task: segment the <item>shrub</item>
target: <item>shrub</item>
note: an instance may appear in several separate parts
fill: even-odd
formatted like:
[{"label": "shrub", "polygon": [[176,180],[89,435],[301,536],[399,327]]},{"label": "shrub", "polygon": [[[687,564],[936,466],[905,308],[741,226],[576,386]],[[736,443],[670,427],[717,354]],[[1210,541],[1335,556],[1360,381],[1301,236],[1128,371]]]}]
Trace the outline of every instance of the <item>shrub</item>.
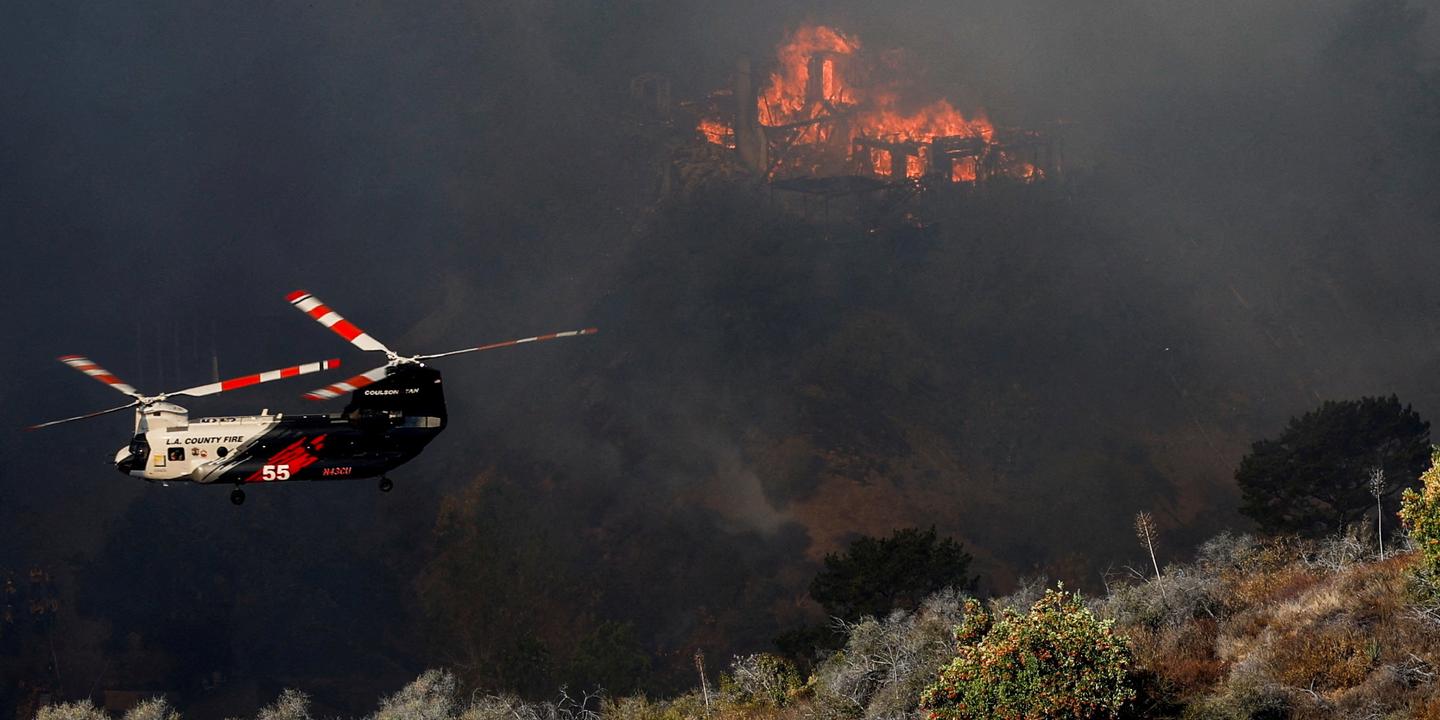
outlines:
[{"label": "shrub", "polygon": [[57,705],[51,705],[41,708],[35,716],[35,720],[109,720],[107,715],[88,701],[83,702],[65,703]]},{"label": "shrub", "polygon": [[431,669],[425,672],[417,679],[383,701],[373,720],[446,720],[451,717],[455,707],[454,695],[456,687],[456,679],[451,672]]},{"label": "shrub", "polygon": [[1400,516],[1414,545],[1420,553],[1426,570],[1433,574],[1440,571],[1440,448],[1433,451],[1431,467],[1420,476],[1422,486],[1419,492],[1408,488],[1403,492]]},{"label": "shrub", "polygon": [[1440,625],[1440,446],[1432,452],[1432,465],[1421,476],[1422,485],[1419,491],[1407,488],[1402,496],[1401,519],[1407,531],[1408,541],[1421,558],[1411,576],[1409,594],[1414,604],[1415,617],[1433,626]]},{"label": "shrub", "polygon": [[811,681],[814,694],[813,715],[824,720],[847,718],[896,718],[910,716],[916,707],[920,693],[956,652],[952,630],[962,619],[964,596],[956,590],[945,590],[928,597],[915,615],[896,611],[883,620],[867,619],[857,624],[844,626],[846,633],[845,647],[821,664]]},{"label": "shrub", "polygon": [[125,713],[124,720],[180,720],[180,716],[168,703],[164,698],[153,698],[141,702]]},{"label": "shrub", "polygon": [[1042,598],[1051,582],[1047,575],[1036,575],[1038,576],[1024,577],[1020,578],[1015,589],[1008,595],[990,600],[992,607],[1009,608],[1021,611],[1027,610],[1037,601]]},{"label": "shrub", "polygon": [[[607,720],[660,720],[663,708],[660,703],[653,702],[643,695],[605,698],[599,715]],[[473,720],[483,720],[478,716]]]},{"label": "shrub", "polygon": [[957,656],[921,695],[921,705],[930,720],[957,720],[965,718],[1068,719],[1116,717],[1136,696],[1127,676],[1133,660],[1124,640],[1112,631],[1113,621],[1097,619],[1076,594],[1050,590],[1024,614],[1005,608],[995,620],[976,602],[968,603],[966,620],[957,630],[957,639],[962,643]]},{"label": "shrub", "polygon": [[792,702],[805,685],[794,663],[773,654],[762,653],[735,658],[728,672],[722,676],[720,685],[722,695],[726,701],[740,705],[753,705],[773,707],[784,707]]},{"label": "shrub", "polygon": [[697,692],[691,692],[670,700],[663,705],[659,720],[692,720],[696,718],[708,717],[711,713],[701,694]]},{"label": "shrub", "polygon": [[1259,550],[1256,540],[1248,534],[1235,534],[1228,531],[1223,531],[1201,544],[1197,551],[1195,564],[1212,572],[1237,571],[1244,571],[1252,564]]},{"label": "shrub", "polygon": [[[557,702],[527,702],[511,695],[483,695],[474,697],[455,720],[599,720],[600,715],[593,708],[605,709],[598,694],[584,694],[572,697],[563,687]],[[437,713],[440,707],[438,697],[451,697],[444,687],[432,683],[431,687],[438,690],[415,695],[420,698],[430,697],[432,701],[418,705],[419,710],[427,708]],[[394,714],[388,717],[406,720],[413,718],[449,718],[449,715],[423,715],[396,705]],[[642,700],[636,705],[614,706],[643,713],[653,710],[652,706]],[[652,713],[633,715],[628,717],[655,717]],[[444,677],[453,677],[444,672]],[[424,680],[424,675],[416,684]]]},{"label": "shrub", "polygon": [[311,720],[308,696],[302,692],[292,689],[285,689],[275,703],[262,709],[257,716],[257,720]]},{"label": "shrub", "polygon": [[[602,702],[598,715],[573,713],[568,716],[556,715],[555,720],[662,720],[691,720],[698,718],[717,716],[706,705],[701,692],[694,691],[669,700],[652,700],[642,695],[618,698],[607,698]],[[515,716],[495,717],[495,720],[517,720]],[[718,717],[731,717],[736,714],[721,712]],[[740,713],[737,717],[747,717],[746,713]],[[461,720],[471,720],[467,715]],[[536,720],[532,718],[525,718],[521,720]],[[756,713],[762,718],[764,713]]]},{"label": "shrub", "polygon": [[1217,619],[1225,613],[1224,588],[1218,576],[1203,569],[1171,566],[1166,575],[1135,585],[1121,585],[1113,586],[1109,597],[1101,604],[1102,614],[1115,619],[1122,626],[1136,625],[1154,630],[1169,627],[1179,627],[1201,618]]}]

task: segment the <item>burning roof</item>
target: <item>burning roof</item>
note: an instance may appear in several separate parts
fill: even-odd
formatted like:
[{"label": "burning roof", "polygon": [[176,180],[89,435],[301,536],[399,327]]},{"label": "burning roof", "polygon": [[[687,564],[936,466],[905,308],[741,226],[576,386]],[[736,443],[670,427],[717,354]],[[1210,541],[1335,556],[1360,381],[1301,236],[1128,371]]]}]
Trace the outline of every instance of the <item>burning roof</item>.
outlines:
[{"label": "burning roof", "polygon": [[[707,143],[735,149],[757,170],[772,178],[861,174],[903,180],[931,176],[956,183],[1000,176],[1029,181],[1043,177],[1050,162],[1048,145],[1041,163],[1040,145],[1029,141],[1010,148],[1009,133],[999,132],[982,111],[966,116],[946,99],[934,97],[915,102],[914,92],[902,92],[907,72],[900,53],[866,54],[858,38],[823,25],[807,25],[790,32],[777,48],[774,68],[763,81],[752,84],[747,64],[741,63],[734,92],[721,91],[695,128]],[[1021,147],[1031,150],[1029,162],[1021,161]],[[747,142],[764,144],[764,148],[746,148]],[[1035,132],[1022,134],[1033,142]],[[729,114],[719,108],[731,105]]]}]

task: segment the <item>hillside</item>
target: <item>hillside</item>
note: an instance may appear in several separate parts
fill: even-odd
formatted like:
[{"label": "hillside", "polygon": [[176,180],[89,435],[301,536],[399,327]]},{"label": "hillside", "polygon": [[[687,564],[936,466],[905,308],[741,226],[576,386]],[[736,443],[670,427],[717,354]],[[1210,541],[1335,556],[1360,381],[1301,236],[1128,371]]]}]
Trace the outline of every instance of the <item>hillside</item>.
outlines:
[{"label": "hillside", "polygon": [[[1113,623],[1135,660],[1128,674],[1136,695],[1124,716],[1150,718],[1440,718],[1440,605],[1416,602],[1411,584],[1418,554],[1406,551],[1381,561],[1367,555],[1367,542],[1353,535],[1319,542],[1256,539],[1224,534],[1204,544],[1195,563],[1169,566],[1160,579],[1110,583],[1107,595],[1085,599],[1090,612]],[[957,652],[956,627],[966,620],[965,598],[947,590],[931,597],[919,611],[839,626],[846,636],[845,649],[819,662],[806,677],[786,661],[766,654],[736,657],[722,673],[708,673],[706,687],[664,699],[562,690],[557,702],[533,703],[460,686],[449,671],[430,671],[399,692],[381,701],[374,720],[421,718],[479,720],[682,720],[713,717],[722,720],[888,718],[922,717],[917,697]],[[262,720],[303,720],[312,716],[305,695],[288,690],[256,717]],[[1029,608],[1047,583],[1036,579],[1009,596],[989,601],[992,610]],[[97,720],[108,716],[82,704],[41,709],[38,720]],[[160,700],[131,709],[124,720],[178,719]]]}]

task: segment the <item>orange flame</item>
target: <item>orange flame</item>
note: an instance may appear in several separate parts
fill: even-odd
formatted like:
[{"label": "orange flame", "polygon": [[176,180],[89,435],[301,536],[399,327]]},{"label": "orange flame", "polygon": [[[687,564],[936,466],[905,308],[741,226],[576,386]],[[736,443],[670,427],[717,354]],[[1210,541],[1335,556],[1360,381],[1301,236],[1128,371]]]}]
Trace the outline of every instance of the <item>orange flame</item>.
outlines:
[{"label": "orange flame", "polygon": [[699,123],[697,130],[709,143],[734,149],[735,143],[733,129],[723,122],[714,119],[704,118]]},{"label": "orange flame", "polygon": [[895,109],[897,102],[892,94],[881,94],[874,101],[875,109],[862,113],[856,125],[861,135],[903,141],[920,141],[927,142],[937,137],[968,136],[979,136],[989,140],[993,137],[994,128],[982,115],[969,120],[946,100],[938,100],[910,114],[905,114]]},{"label": "orange flame", "polygon": [[974,182],[978,177],[976,161],[971,160],[957,162],[952,165],[951,182],[962,183]]},{"label": "orange flame", "polygon": [[919,178],[923,173],[923,169],[921,159],[918,155],[906,155],[906,166],[905,173],[907,178]]},{"label": "orange flame", "polygon": [[780,68],[771,75],[770,84],[758,97],[758,110],[761,123],[773,126],[813,118],[816,108],[811,107],[810,60],[817,55],[831,55],[821,62],[822,74],[819,84],[823,100],[834,105],[845,105],[855,102],[838,76],[834,56],[846,56],[854,54],[859,48],[859,43],[830,28],[823,26],[804,26],[793,32],[776,52]]},{"label": "orange flame", "polygon": [[[791,151],[810,151],[814,157],[795,161],[793,169],[815,170],[827,164],[820,155],[839,153],[839,163],[880,175],[892,175],[891,150],[857,147],[855,140],[864,138],[888,143],[923,143],[918,154],[907,153],[903,165],[906,178],[919,178],[933,165],[928,144],[937,138],[971,137],[993,142],[996,130],[983,113],[968,117],[943,98],[917,106],[904,104],[896,88],[900,72],[892,68],[866,68],[858,54],[862,46],[857,38],[823,25],[807,25],[794,30],[777,48],[777,68],[757,95],[757,116],[763,126],[792,134],[787,138]],[[707,117],[696,128],[709,142],[734,148],[734,135],[730,124]],[[977,178],[977,160],[966,157],[951,162],[951,180],[970,183]],[[1021,179],[1038,178],[1038,169],[1001,161],[1003,172]]]}]

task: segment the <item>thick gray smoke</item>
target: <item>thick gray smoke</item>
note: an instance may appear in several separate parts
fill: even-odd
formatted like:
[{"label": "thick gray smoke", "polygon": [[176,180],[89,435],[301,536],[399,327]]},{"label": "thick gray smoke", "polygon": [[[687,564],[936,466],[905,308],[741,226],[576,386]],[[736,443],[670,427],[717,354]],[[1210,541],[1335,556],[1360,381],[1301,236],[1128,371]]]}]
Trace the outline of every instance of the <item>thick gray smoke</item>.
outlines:
[{"label": "thick gray smoke", "polygon": [[[63,576],[72,615],[107,619],[65,636],[76,647],[124,648],[127,634],[176,639],[144,647],[243,676],[289,679],[370,668],[398,683],[439,658],[394,637],[424,624],[412,597],[437,503],[488,471],[504,477],[514,519],[498,536],[521,539],[547,517],[588,586],[583,612],[632,625],[641,645],[683,669],[692,642],[721,650],[756,649],[809,612],[800,599],[817,560],[855,534],[931,525],[966,542],[991,588],[1041,567],[1089,584],[1103,565],[1137,556],[1127,519],[1142,508],[1157,514],[1173,552],[1238,520],[1229,473],[1247,444],[1324,399],[1394,392],[1431,420],[1440,415],[1435,268],[1440,234],[1440,15],[1431,3],[1373,0],[1021,2],[257,3],[215,7],[168,1],[139,6],[69,2],[13,4],[0,9],[0,222],[7,296],[0,422],[5,428],[109,405],[115,398],[51,359],[80,351],[148,390],[205,380],[214,356],[227,374],[338,354],[358,369],[365,361],[282,304],[286,291],[305,287],[387,342],[416,353],[593,324],[601,336],[444,364],[454,426],[397,477],[399,498],[378,498],[369,484],[271,488],[237,514],[218,490],[145,487],[105,465],[129,429],[118,417],[34,435],[0,431],[0,569],[45,564]],[[765,58],[787,30],[805,21],[840,26],[877,51],[903,48],[919,84],[1001,124],[1060,127],[1072,173],[1063,198],[936,209],[937,229],[916,233],[817,230],[742,190],[657,203],[650,149],[623,119],[629,78],[647,71],[668,73],[680,98],[724,86],[737,55]],[[235,597],[200,622],[213,642],[185,644],[164,617],[145,615],[153,585],[128,570],[191,561],[166,592],[176,599]],[[298,407],[298,386],[194,403],[195,414]],[[315,656],[295,658],[256,636],[317,636]]]}]

